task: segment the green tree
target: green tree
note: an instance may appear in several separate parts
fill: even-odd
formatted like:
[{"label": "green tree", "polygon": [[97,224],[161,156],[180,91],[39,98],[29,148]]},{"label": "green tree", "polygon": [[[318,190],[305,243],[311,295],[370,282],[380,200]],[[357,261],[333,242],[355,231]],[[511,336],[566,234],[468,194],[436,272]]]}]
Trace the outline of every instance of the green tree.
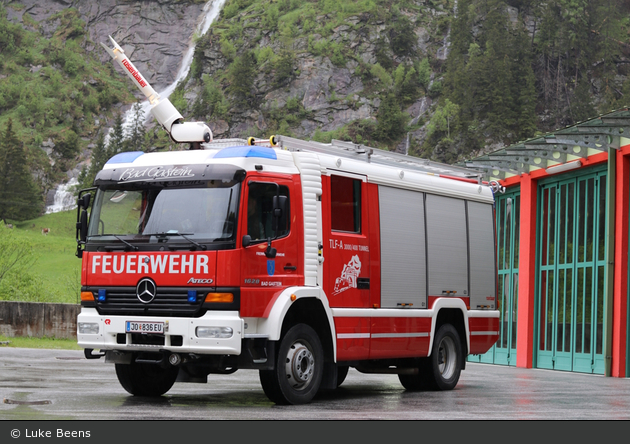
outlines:
[{"label": "green tree", "polygon": [[403,134],[406,122],[407,115],[401,111],[399,103],[396,97],[393,93],[387,93],[381,102],[377,114],[377,124],[375,134],[376,138],[381,141],[389,142],[401,137]]},{"label": "green tree", "polygon": [[[580,122],[591,118],[597,114],[594,106],[592,102],[592,95],[589,82],[584,79],[579,82],[574,92],[573,103],[571,107],[571,116],[575,122]],[[626,92],[630,94],[630,87]],[[630,86],[630,82],[628,82],[628,86]]]},{"label": "green tree", "polygon": [[79,137],[76,132],[70,129],[65,132],[62,137],[58,138],[55,145],[55,150],[60,158],[66,160],[74,158],[79,152],[80,147],[79,142]]},{"label": "green tree", "polygon": [[513,127],[515,139],[522,140],[533,137],[536,132],[537,117],[536,113],[537,95],[535,74],[532,65],[532,54],[529,48],[529,36],[525,29],[519,28],[514,36],[513,46],[514,62],[511,69],[512,87],[517,119]]},{"label": "green tree", "polygon": [[228,93],[234,96],[238,105],[248,105],[255,96],[253,89],[257,66],[254,54],[250,51],[246,51],[237,57],[231,65],[228,72],[228,78],[230,83],[227,89]]},{"label": "green tree", "polygon": [[414,29],[413,25],[408,17],[396,10],[394,10],[389,21],[390,25],[387,31],[390,43],[390,47],[394,54],[400,56],[411,56],[415,55],[415,46],[417,38]]},{"label": "green tree", "polygon": [[396,89],[396,94],[403,104],[412,102],[420,96],[420,83],[418,73],[413,65],[409,65],[399,64],[394,73],[394,82]]},{"label": "green tree", "polygon": [[13,122],[10,117],[0,143],[0,219],[6,222],[9,219],[19,221],[31,219],[39,216],[43,209],[43,201],[41,192],[33,180],[32,174],[27,165],[27,158],[23,144],[18,138],[13,128]]},{"label": "green tree", "polygon": [[276,68],[274,83],[275,83],[276,87],[279,87],[289,83],[294,76],[294,61],[295,57],[293,52],[286,48],[282,48],[278,56],[275,68]]},{"label": "green tree", "polygon": [[92,186],[97,173],[101,170],[108,159],[106,146],[105,145],[104,135],[102,131],[100,131],[97,136],[96,142],[91,155],[89,168],[84,168],[81,172],[78,179],[79,183],[79,189],[88,188]]},{"label": "green tree", "polygon": [[132,108],[134,117],[131,126],[129,137],[124,142],[126,152],[127,151],[145,151],[145,140],[146,130],[144,124],[144,114],[141,102],[136,102]]},{"label": "green tree", "polygon": [[420,62],[415,64],[417,68],[415,68],[418,73],[418,81],[423,88],[427,91],[431,76],[431,69],[428,58],[424,57]]},{"label": "green tree", "polygon": [[191,76],[196,79],[202,78],[203,70],[203,58],[204,58],[203,54],[204,46],[198,42],[194,49],[193,59],[190,70]]},{"label": "green tree", "polygon": [[110,158],[119,153],[125,151],[125,146],[123,126],[123,119],[121,113],[117,113],[114,119],[114,124],[111,130],[109,140],[107,146],[107,157]]},{"label": "green tree", "polygon": [[224,118],[227,113],[229,107],[229,103],[225,97],[220,87],[211,77],[206,74],[202,75],[203,88],[193,105],[192,111],[194,116],[205,119],[210,118]]},{"label": "green tree", "polygon": [[428,126],[427,139],[437,133],[444,135],[445,132],[445,137],[440,138],[452,141],[451,131],[456,125],[456,121],[459,111],[459,107],[448,99],[445,99],[444,104],[439,106],[433,115]]}]

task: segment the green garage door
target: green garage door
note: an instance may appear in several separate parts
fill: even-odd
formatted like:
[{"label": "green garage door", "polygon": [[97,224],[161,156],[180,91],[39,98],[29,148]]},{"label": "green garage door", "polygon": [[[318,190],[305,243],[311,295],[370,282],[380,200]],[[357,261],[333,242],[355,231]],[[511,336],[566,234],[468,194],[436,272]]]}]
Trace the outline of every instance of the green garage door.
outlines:
[{"label": "green garage door", "polygon": [[516,366],[516,333],[518,286],[519,236],[520,190],[515,190],[496,197],[497,256],[498,282],[498,305],[500,312],[500,335],[496,344],[486,354],[479,356],[470,356],[469,360],[473,362],[481,362]]},{"label": "green garage door", "polygon": [[536,304],[537,310],[537,340],[536,367],[590,373],[604,373],[604,364],[602,351],[603,335],[603,295],[605,272],[605,237],[606,171],[601,171],[560,180],[548,181],[540,186],[539,207]]}]

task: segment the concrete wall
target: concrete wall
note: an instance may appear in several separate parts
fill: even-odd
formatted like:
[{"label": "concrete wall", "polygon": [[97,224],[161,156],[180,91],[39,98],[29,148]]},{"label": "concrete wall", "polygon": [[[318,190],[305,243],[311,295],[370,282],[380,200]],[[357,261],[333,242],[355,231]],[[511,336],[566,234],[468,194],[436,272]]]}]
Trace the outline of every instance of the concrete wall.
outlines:
[{"label": "concrete wall", "polygon": [[76,320],[81,308],[79,304],[58,304],[4,301],[0,301],[0,334],[9,337],[27,336],[32,337],[50,337],[70,339],[76,339]]}]

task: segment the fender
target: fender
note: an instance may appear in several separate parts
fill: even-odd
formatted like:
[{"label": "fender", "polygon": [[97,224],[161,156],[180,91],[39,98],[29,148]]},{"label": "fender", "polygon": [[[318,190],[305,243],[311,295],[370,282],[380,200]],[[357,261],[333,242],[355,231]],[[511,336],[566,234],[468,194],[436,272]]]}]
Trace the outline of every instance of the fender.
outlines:
[{"label": "fender", "polygon": [[[363,308],[359,309],[353,308],[336,308],[332,309],[334,315],[341,317],[367,317],[371,318],[384,317],[419,318],[431,318],[431,326],[429,346],[429,354],[426,356],[430,356],[435,334],[437,317],[440,309],[458,309],[462,312],[467,346],[470,350],[470,335],[468,321],[469,313],[464,302],[458,298],[440,298],[436,300],[431,309],[406,309],[390,308],[368,309]],[[488,316],[480,315],[479,317],[492,317]]]},{"label": "fender", "polygon": [[[331,330],[331,335],[333,347],[333,354],[336,362],[336,334],[334,321],[328,299],[320,287],[289,287],[282,292],[274,301],[268,316],[259,320],[257,330],[257,336],[266,336],[269,340],[276,341],[280,339],[282,326],[284,319],[292,304],[299,299],[308,298],[314,298],[320,300],[326,314]],[[295,295],[295,300],[292,300],[292,295]]]},{"label": "fender", "polygon": [[466,340],[468,350],[470,350],[470,337],[468,317],[468,311],[464,302],[458,298],[440,298],[435,301],[433,307],[428,311],[432,312],[431,331],[429,346],[429,356],[431,355],[432,347],[436,332],[436,323],[439,312],[440,309],[449,308],[453,308],[458,309],[462,312],[463,316]]}]

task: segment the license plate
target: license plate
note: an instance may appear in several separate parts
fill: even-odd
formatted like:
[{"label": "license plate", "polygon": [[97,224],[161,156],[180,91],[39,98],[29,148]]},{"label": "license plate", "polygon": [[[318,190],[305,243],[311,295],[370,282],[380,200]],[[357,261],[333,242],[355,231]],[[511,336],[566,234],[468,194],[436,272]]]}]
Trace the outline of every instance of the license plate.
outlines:
[{"label": "license plate", "polygon": [[126,333],[149,333],[164,334],[164,323],[162,322],[131,321],[126,321]]}]

